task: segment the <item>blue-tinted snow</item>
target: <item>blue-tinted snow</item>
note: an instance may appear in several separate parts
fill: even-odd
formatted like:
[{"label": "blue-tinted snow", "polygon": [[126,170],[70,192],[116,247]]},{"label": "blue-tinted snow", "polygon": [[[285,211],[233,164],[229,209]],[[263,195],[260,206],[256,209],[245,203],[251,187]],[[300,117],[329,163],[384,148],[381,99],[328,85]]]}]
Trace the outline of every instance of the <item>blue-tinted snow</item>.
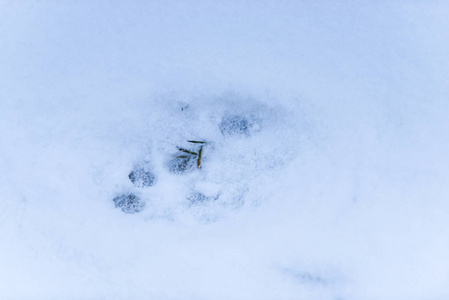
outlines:
[{"label": "blue-tinted snow", "polygon": [[[207,1],[2,1],[0,10],[0,299],[447,299],[449,295],[449,206],[448,202],[449,98],[449,5],[443,1]],[[194,168],[183,174],[171,174],[166,163],[178,154],[176,146],[196,148],[186,140],[207,140],[201,171]],[[145,210],[135,214],[125,214],[113,204],[114,197],[135,192],[145,203]],[[133,185],[128,178],[130,171],[143,164],[156,174],[155,185],[143,188]]]}]

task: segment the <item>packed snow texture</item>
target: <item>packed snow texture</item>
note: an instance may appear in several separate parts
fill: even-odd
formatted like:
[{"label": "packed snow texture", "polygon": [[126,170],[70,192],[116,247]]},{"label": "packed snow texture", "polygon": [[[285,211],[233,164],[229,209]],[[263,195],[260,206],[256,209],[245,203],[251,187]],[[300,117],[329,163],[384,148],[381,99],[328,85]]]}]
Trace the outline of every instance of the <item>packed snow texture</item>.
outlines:
[{"label": "packed snow texture", "polygon": [[[208,299],[423,300],[449,299],[449,3],[445,1],[105,1],[30,1],[0,0],[0,300],[36,299]],[[190,156],[178,148],[196,152],[203,145],[200,170],[195,157],[185,166],[176,165],[179,156]]]}]

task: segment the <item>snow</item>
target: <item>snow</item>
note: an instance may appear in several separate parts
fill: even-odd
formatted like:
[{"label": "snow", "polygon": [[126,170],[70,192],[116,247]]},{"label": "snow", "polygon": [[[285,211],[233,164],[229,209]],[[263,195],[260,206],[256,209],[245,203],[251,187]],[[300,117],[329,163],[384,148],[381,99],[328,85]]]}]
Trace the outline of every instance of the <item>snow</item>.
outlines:
[{"label": "snow", "polygon": [[[437,300],[449,298],[449,206],[448,171],[449,129],[449,4],[444,1],[165,1],[0,1],[0,205],[0,299],[330,299],[334,300],[377,299]],[[205,141],[200,171],[194,167],[181,174],[170,173],[166,163],[180,154],[178,148],[200,149],[188,140]],[[128,214],[115,207],[112,198],[133,192],[146,204],[141,212]],[[153,187],[137,187],[127,177],[134,168],[144,166],[156,174]]]}]

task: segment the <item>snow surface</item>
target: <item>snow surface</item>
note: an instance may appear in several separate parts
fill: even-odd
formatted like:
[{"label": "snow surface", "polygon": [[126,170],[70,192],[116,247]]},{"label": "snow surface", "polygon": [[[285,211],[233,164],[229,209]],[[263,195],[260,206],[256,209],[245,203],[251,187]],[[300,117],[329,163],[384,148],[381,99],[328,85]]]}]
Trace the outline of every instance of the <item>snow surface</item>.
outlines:
[{"label": "snow surface", "polygon": [[[30,1],[0,0],[0,299],[316,299],[348,300],[379,299],[449,299],[449,5],[448,1],[101,1]],[[205,140],[203,168],[182,174],[170,174],[166,162],[191,140]],[[141,213],[127,215],[113,205],[112,198],[130,192],[138,194],[147,205]],[[143,188],[134,187],[127,176],[134,166],[149,164],[157,177],[154,186]],[[224,135],[220,132],[221,119],[235,115],[246,117],[250,125],[247,133]],[[207,195],[206,201],[188,201],[195,192]]]}]

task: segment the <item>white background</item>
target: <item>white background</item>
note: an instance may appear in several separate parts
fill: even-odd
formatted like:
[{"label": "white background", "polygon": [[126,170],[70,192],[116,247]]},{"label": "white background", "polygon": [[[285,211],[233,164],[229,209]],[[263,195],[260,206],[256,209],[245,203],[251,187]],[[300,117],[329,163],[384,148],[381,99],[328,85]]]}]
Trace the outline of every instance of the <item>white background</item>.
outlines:
[{"label": "white background", "polygon": [[[55,1],[0,1],[0,299],[355,299],[449,299],[449,122],[449,3],[445,1]],[[148,206],[139,214],[125,214],[115,207],[110,199],[123,192],[136,191],[126,176],[135,164],[149,159],[157,172],[157,185],[139,192]],[[179,143],[191,138],[203,138],[213,142],[202,170],[176,176],[164,170],[164,162]],[[216,127],[226,112],[257,114],[257,129],[248,136],[224,138]],[[221,187],[221,202],[189,207],[184,200],[197,182]],[[179,111],[184,104],[191,108],[185,115]]]}]

